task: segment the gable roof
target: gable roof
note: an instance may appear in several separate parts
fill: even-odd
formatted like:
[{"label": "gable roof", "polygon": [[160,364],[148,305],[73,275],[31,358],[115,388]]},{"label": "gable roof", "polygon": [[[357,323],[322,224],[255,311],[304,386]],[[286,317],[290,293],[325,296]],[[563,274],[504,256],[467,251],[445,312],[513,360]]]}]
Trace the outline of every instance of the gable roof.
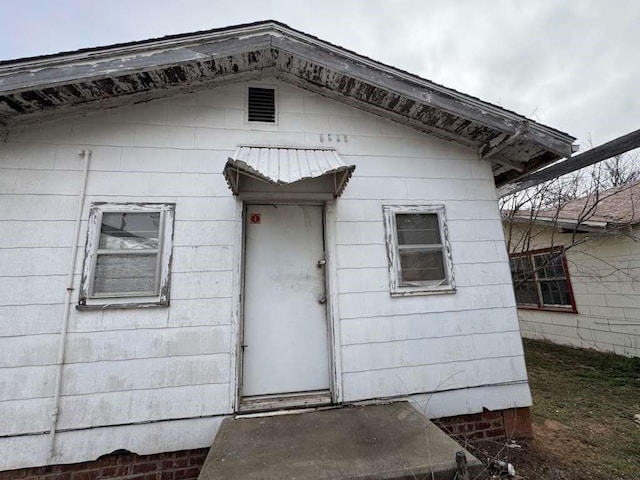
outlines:
[{"label": "gable roof", "polygon": [[518,222],[545,224],[578,231],[587,230],[625,230],[630,226],[640,224],[640,181],[615,187],[569,201],[559,209],[549,209],[541,210],[535,214],[530,211],[513,212],[508,216],[507,220]]},{"label": "gable roof", "polygon": [[605,222],[611,225],[632,225],[640,223],[640,181],[634,183],[620,186],[599,192],[595,195],[589,195],[570,201],[560,209],[559,216],[564,219],[579,221],[578,220],[588,214],[588,220]]},{"label": "gable roof", "polygon": [[46,119],[64,112],[79,113],[91,109],[145,101],[177,93],[272,77],[439,137],[478,149],[479,157],[491,159],[497,184],[508,182],[515,174],[535,170],[560,158],[570,156],[575,138],[510,111],[360,55],[274,21],[264,21],[200,32],[50,55],[0,62],[0,127],[10,128],[13,124]]}]

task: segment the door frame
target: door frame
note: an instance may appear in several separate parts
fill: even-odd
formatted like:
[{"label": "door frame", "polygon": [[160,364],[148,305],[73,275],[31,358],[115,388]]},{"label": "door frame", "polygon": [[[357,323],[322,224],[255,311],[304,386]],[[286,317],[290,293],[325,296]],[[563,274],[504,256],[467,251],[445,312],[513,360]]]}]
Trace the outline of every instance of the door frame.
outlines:
[{"label": "door frame", "polygon": [[327,340],[329,363],[329,390],[332,405],[342,403],[343,399],[342,387],[341,354],[339,332],[336,247],[335,202],[332,196],[316,195],[312,198],[298,194],[276,196],[263,193],[259,195],[240,195],[236,202],[234,242],[234,264],[232,296],[233,305],[232,320],[232,337],[230,370],[232,374],[230,389],[230,407],[233,412],[239,412],[242,403],[243,363],[242,346],[244,326],[244,304],[247,206],[254,204],[316,205],[322,207],[324,253],[326,262],[325,269]]}]

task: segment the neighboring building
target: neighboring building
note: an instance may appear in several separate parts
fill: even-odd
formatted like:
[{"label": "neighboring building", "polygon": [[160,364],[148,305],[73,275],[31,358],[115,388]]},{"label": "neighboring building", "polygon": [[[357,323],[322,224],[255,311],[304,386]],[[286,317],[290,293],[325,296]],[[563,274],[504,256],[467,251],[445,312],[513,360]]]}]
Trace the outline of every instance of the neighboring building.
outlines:
[{"label": "neighboring building", "polygon": [[233,413],[287,407],[413,398],[432,419],[490,411],[525,417],[531,401],[495,186],[507,183],[519,173],[570,155],[574,138],[511,112],[358,55],[273,21],[224,29],[0,63],[0,352],[0,470],[87,461],[120,449],[145,454],[209,447],[222,420]]},{"label": "neighboring building", "polygon": [[505,225],[507,241],[511,243],[510,254],[522,335],[527,338],[545,339],[557,343],[606,351],[629,356],[640,356],[640,236],[637,229],[640,224],[640,181],[567,202],[560,210],[547,210],[536,213],[522,212],[509,215]]}]

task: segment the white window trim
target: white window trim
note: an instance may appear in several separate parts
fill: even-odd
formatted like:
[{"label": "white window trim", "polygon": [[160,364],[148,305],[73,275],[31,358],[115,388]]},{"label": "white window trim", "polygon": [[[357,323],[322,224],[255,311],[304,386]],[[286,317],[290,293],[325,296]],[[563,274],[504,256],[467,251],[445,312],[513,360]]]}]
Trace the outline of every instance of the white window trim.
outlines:
[{"label": "white window trim", "polygon": [[[391,296],[395,297],[404,296],[454,293],[456,290],[450,244],[448,237],[448,229],[444,205],[383,205],[383,213],[385,229],[386,245],[388,257],[390,290]],[[399,247],[397,235],[396,214],[437,214],[440,231],[443,253],[443,261],[445,272],[445,281],[438,281],[412,282],[412,285],[403,285],[401,281],[401,269]]]},{"label": "white window trim", "polygon": [[[138,308],[151,307],[169,307],[170,280],[170,269],[172,253],[173,231],[175,211],[175,204],[167,203],[92,203],[90,210],[84,264],[82,273],[79,300],[77,310]],[[155,292],[149,295],[134,293],[92,294],[100,234],[102,223],[102,214],[107,213],[121,213],[123,212],[156,212],[161,214],[161,220],[159,229],[158,262],[158,280]]]}]

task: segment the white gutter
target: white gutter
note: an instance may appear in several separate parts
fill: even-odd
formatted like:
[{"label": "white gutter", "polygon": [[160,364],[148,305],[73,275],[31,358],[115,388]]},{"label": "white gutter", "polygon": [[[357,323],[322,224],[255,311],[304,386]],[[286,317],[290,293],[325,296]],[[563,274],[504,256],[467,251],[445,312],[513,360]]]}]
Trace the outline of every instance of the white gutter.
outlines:
[{"label": "white gutter", "polygon": [[51,416],[49,459],[52,460],[55,456],[55,436],[58,419],[62,380],[62,376],[69,319],[72,299],[74,274],[79,243],[80,230],[88,176],[90,159],[92,152],[86,149],[80,151],[78,155],[84,157],[84,165],[82,182],[75,222],[74,234],[65,294],[64,309],[62,320],[57,360],[56,365],[56,375],[55,386]]}]

